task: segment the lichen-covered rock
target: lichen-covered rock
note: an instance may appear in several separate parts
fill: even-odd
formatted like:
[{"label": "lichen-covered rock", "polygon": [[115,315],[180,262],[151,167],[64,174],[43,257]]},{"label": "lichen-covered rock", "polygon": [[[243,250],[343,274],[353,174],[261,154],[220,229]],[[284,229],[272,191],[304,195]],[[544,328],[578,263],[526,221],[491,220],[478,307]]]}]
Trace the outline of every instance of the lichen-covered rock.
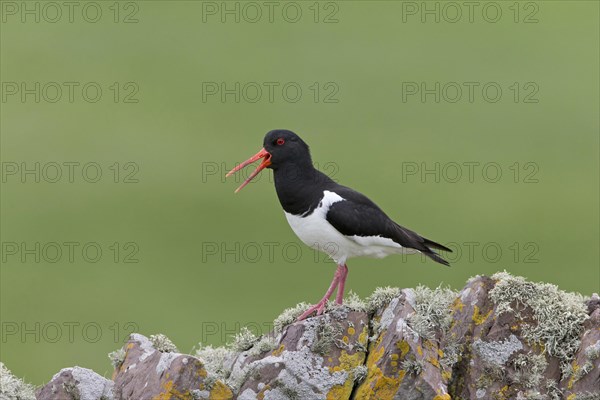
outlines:
[{"label": "lichen-covered rock", "polygon": [[312,318],[283,327],[282,331],[274,338],[277,344],[275,349],[259,354],[251,349],[240,354],[235,362],[230,379],[234,386],[238,388],[238,400],[266,399],[281,400],[290,399],[305,400],[330,399],[341,400],[350,398],[356,376],[355,369],[364,363],[368,338],[368,315],[364,312],[351,311],[344,307],[337,307],[324,315]]},{"label": "lichen-covered rock", "polygon": [[45,385],[36,394],[38,400],[113,400],[113,382],[103,377],[89,369],[77,367],[63,369],[58,373]]},{"label": "lichen-covered rock", "polygon": [[[568,370],[569,374],[562,381],[560,386],[564,391],[566,399],[571,400],[586,398],[591,398],[600,399],[600,298],[596,294],[588,302],[588,311],[591,315],[589,320],[585,322],[585,331],[582,337],[580,346]],[[595,394],[596,397],[591,397]]]},{"label": "lichen-covered rock", "polygon": [[175,346],[168,346],[161,351],[155,348],[153,342],[144,336],[137,334],[132,334],[124,349],[126,353],[123,361],[117,367],[113,376],[114,384],[114,399],[161,400],[174,399],[183,400],[214,399],[225,400],[233,398],[233,394],[226,385],[221,382],[214,382],[210,388],[206,385],[207,372],[202,362],[197,358],[189,355],[172,352]]},{"label": "lichen-covered rock", "polygon": [[[115,368],[113,383],[89,370],[77,367],[63,370],[38,392],[38,399],[67,400],[198,400],[311,399],[398,400],[600,400],[600,297],[594,295],[586,301],[578,294],[563,292],[552,284],[536,283],[502,272],[490,277],[475,276],[458,294],[445,288],[430,289],[420,286],[414,289],[379,288],[365,302],[351,294],[343,307],[328,305],[325,315],[294,322],[309,306],[303,303],[284,311],[274,322],[274,332],[260,337],[243,328],[231,343],[223,347],[199,346],[193,356],[178,353],[175,345],[164,335],[143,336],[134,333],[123,348],[108,355]],[[32,400],[32,388],[14,377],[0,363],[0,400]]]},{"label": "lichen-covered rock", "polygon": [[460,349],[460,359],[453,369],[450,391],[455,397],[467,399],[560,399],[563,395],[558,384],[565,369],[579,345],[587,315],[585,304],[579,295],[562,292],[553,285],[529,282],[522,278],[499,272],[491,278],[476,277],[462,290],[453,307],[453,324],[448,335],[448,340],[458,341]]},{"label": "lichen-covered rock", "polygon": [[358,400],[395,399],[417,400],[434,399],[450,399],[447,388],[447,380],[450,375],[451,365],[446,362],[446,356],[440,347],[440,343],[450,323],[450,304],[454,296],[449,290],[439,289],[434,290],[421,287],[414,289],[405,289],[384,308],[378,310],[374,316],[374,336],[369,348],[367,363],[367,376],[357,389],[354,398]]}]

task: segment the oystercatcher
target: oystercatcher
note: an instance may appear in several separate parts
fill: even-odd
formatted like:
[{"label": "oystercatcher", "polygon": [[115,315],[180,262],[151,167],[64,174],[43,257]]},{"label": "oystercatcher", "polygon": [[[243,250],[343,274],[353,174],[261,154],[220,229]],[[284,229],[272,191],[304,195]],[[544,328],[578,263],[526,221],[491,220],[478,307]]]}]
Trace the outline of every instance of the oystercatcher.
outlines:
[{"label": "oystercatcher", "polygon": [[327,302],[337,287],[336,304],[342,304],[345,283],[348,272],[346,261],[352,257],[364,256],[382,258],[390,254],[421,253],[437,262],[449,266],[448,262],[439,256],[433,249],[452,252],[449,248],[423,237],[416,233],[397,224],[384,213],[377,205],[364,195],[352,189],[338,184],[314,167],[312,161],[308,145],[296,134],[288,130],[272,130],[266,134],[262,149],[251,158],[232,169],[226,176],[229,176],[250,164],[262,159],[260,164],[239,187],[235,192],[237,193],[265,168],[273,169],[276,192],[288,222],[295,233],[306,245],[329,255],[338,265],[330,286],[322,299],[301,315],[298,320],[304,319],[316,310],[318,316],[323,313]]}]

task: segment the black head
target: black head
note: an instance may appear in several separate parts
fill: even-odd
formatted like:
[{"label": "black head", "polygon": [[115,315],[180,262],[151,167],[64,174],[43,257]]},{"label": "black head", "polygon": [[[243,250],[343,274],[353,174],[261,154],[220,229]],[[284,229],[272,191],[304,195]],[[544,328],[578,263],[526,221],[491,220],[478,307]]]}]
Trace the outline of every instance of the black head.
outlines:
[{"label": "black head", "polygon": [[249,176],[236,191],[237,193],[265,168],[271,168],[275,170],[284,169],[299,171],[313,171],[313,167],[308,145],[297,135],[291,131],[287,130],[272,130],[265,135],[264,142],[264,147],[259,152],[230,171],[226,176],[229,176],[250,164],[262,159],[261,163]]},{"label": "black head", "polygon": [[279,129],[268,132],[265,136],[263,144],[264,149],[270,154],[270,164],[267,168],[277,169],[287,164],[300,165],[312,165],[309,147],[300,137],[290,130]]}]

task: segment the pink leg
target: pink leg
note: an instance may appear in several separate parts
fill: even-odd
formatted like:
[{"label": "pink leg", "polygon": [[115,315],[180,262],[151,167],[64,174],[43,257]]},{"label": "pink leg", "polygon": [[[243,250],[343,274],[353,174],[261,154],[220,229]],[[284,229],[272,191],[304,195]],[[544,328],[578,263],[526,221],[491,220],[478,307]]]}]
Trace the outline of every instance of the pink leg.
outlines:
[{"label": "pink leg", "polygon": [[336,303],[340,305],[343,304],[344,290],[346,278],[348,274],[348,267],[344,264],[342,268],[342,273],[338,281],[338,286],[336,298]]},{"label": "pink leg", "polygon": [[338,284],[343,275],[345,281],[344,266],[338,265],[331,284],[323,298],[316,304],[312,306],[301,315],[297,320],[298,321],[304,320],[306,318],[316,310],[318,315],[322,314],[325,308],[326,303],[331,296],[338,285]]}]

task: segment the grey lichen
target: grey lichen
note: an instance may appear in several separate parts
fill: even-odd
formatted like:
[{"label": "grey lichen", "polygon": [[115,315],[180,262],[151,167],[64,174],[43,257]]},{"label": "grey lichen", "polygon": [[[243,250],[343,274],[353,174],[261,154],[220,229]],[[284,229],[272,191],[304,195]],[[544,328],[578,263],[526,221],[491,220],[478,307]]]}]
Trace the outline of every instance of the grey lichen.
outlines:
[{"label": "grey lichen", "polygon": [[543,354],[536,354],[532,353],[524,354],[522,353],[515,356],[511,362],[515,372],[512,378],[515,383],[520,384],[527,388],[531,388],[538,387],[543,378],[543,374],[548,365],[546,358]]},{"label": "grey lichen", "polygon": [[600,357],[600,340],[599,340],[594,344],[585,349],[585,354],[586,358],[590,361],[594,361]]},{"label": "grey lichen", "polygon": [[302,302],[293,307],[285,309],[273,322],[273,325],[275,333],[280,333],[284,327],[296,321],[299,316],[311,306],[306,303]]},{"label": "grey lichen", "polygon": [[560,400],[564,397],[563,396],[562,390],[558,387],[558,382],[552,379],[546,379],[545,384],[546,391],[548,399],[549,400]]},{"label": "grey lichen", "polygon": [[251,356],[257,356],[263,353],[268,352],[277,348],[278,344],[277,340],[272,336],[266,335],[260,338],[247,353]]},{"label": "grey lichen", "polygon": [[64,382],[62,385],[64,390],[72,400],[81,400],[81,397],[79,391],[75,382]]},{"label": "grey lichen", "polygon": [[236,334],[230,346],[232,350],[240,352],[245,351],[253,347],[255,343],[259,340],[257,336],[246,327],[242,327],[239,333]]},{"label": "grey lichen", "polygon": [[522,324],[523,338],[530,344],[542,344],[549,354],[560,359],[563,370],[573,357],[580,344],[580,336],[583,329],[583,323],[589,318],[584,300],[580,294],[564,292],[554,285],[546,283],[537,283],[529,282],[523,277],[513,276],[506,272],[499,272],[491,277],[497,281],[495,287],[488,294],[496,305],[496,311],[498,315],[507,312],[513,312],[518,319],[525,307],[529,307],[533,313],[535,324]]},{"label": "grey lichen", "polygon": [[319,324],[316,329],[316,337],[314,341],[311,346],[311,351],[324,357],[329,351],[335,342],[335,338],[339,335],[341,331],[340,327],[336,324],[332,324],[328,321],[321,320]]},{"label": "grey lichen", "polygon": [[110,359],[111,363],[115,369],[119,368],[125,360],[126,352],[123,348],[113,351],[108,354],[108,358]]},{"label": "grey lichen", "polygon": [[492,366],[503,367],[513,353],[523,349],[523,346],[520,340],[514,335],[510,335],[507,339],[493,342],[485,342],[478,338],[473,343],[473,348],[475,351],[481,358],[485,364]]},{"label": "grey lichen", "polygon": [[464,347],[463,343],[461,341],[455,334],[451,334],[446,336],[446,342],[443,349],[443,355],[440,359],[439,362],[443,369],[447,370],[451,370],[454,366],[459,360]]},{"label": "grey lichen", "polygon": [[401,368],[406,371],[406,373],[414,375],[419,375],[423,370],[425,366],[424,362],[421,360],[411,359],[407,359],[402,362],[402,367]]},{"label": "grey lichen", "polygon": [[[421,285],[412,290],[414,297],[414,303],[411,305],[415,308],[415,313],[409,316],[407,321],[410,327],[424,339],[434,339],[436,332],[440,332],[445,333],[452,322],[451,305],[455,299],[457,294],[448,288],[439,287],[435,289],[431,289]],[[410,299],[409,295],[406,299]]]},{"label": "grey lichen", "polygon": [[150,335],[149,339],[151,342],[154,348],[161,352],[165,353],[178,352],[178,350],[174,343],[164,334],[157,334],[155,335]]},{"label": "grey lichen", "polygon": [[208,388],[211,388],[218,380],[225,381],[229,376],[231,372],[231,365],[236,353],[230,349],[225,347],[214,347],[210,345],[204,346],[200,343],[194,355],[202,361],[207,372],[205,383]]},{"label": "grey lichen", "polygon": [[352,374],[354,381],[356,384],[360,384],[367,377],[368,373],[368,367],[365,365],[359,365],[352,369]]},{"label": "grey lichen", "polygon": [[344,299],[344,305],[352,311],[362,312],[366,312],[368,308],[367,302],[363,300],[354,292],[350,291]]},{"label": "grey lichen", "polygon": [[388,304],[392,299],[399,296],[401,292],[400,288],[385,287],[379,287],[366,299],[367,305],[367,310],[369,313],[373,313],[377,310],[382,308]]},{"label": "grey lichen", "polygon": [[35,387],[14,376],[1,361],[0,363],[0,399],[15,400],[35,400]]}]

